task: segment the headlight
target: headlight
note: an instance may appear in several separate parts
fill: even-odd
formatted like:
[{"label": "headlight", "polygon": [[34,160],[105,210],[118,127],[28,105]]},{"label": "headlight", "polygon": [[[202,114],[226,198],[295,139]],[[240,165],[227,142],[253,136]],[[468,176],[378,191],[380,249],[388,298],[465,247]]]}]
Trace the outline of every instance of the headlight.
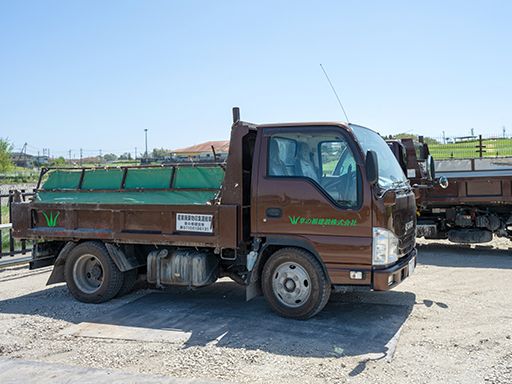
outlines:
[{"label": "headlight", "polygon": [[393,232],[383,228],[373,227],[373,238],[372,261],[372,265],[387,265],[396,262],[398,259],[398,239]]}]

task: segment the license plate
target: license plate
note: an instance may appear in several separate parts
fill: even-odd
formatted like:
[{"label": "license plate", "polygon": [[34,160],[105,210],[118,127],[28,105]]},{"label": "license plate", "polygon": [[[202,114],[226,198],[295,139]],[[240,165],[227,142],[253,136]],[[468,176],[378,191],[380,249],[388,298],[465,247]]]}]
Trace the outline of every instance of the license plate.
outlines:
[{"label": "license plate", "polygon": [[415,269],[415,258],[414,258],[409,261],[408,266],[409,276],[412,275]]}]

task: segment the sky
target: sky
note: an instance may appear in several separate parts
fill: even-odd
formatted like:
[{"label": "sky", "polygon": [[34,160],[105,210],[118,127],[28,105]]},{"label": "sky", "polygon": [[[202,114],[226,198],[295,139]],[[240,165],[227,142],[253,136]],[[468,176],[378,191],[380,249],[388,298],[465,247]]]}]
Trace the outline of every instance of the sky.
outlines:
[{"label": "sky", "polygon": [[512,1],[500,1],[156,1],[44,0],[16,1],[0,0],[0,137],[9,139],[17,150],[28,142],[28,152],[35,154],[49,147],[53,156],[67,155],[72,149],[74,158],[81,147],[87,155],[141,151],[144,145],[144,129],[148,129],[148,147],[175,149],[210,140],[228,139],[231,125],[231,107],[240,106],[243,120],[255,123],[346,120],[319,65],[323,64],[340,96],[351,122],[367,126],[383,134],[405,132],[437,137],[469,134],[472,127],[476,133],[501,135],[503,127],[512,135]]}]

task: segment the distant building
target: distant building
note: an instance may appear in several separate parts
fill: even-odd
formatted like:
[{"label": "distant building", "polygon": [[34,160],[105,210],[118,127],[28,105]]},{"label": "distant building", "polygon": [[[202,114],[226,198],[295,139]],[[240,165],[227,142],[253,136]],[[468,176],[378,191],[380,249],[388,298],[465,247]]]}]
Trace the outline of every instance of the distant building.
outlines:
[{"label": "distant building", "polygon": [[[227,157],[229,150],[229,143],[228,139],[223,141],[210,141],[184,148],[172,150],[171,157],[179,161],[224,161]],[[212,146],[216,155],[216,159],[214,159],[214,154]]]},{"label": "distant building", "polygon": [[24,152],[11,152],[11,158],[12,162],[17,166],[21,167],[30,168],[36,167],[40,165],[44,165],[49,163],[49,156],[36,156],[28,154]]}]

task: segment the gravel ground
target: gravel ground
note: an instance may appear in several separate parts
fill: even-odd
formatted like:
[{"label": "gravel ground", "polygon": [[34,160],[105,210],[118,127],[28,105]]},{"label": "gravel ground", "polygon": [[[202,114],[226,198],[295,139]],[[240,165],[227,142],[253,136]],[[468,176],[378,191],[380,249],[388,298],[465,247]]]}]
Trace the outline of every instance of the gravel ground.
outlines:
[{"label": "gravel ground", "polygon": [[25,183],[23,184],[0,184],[0,194],[8,194],[9,190],[16,190],[14,189],[30,191],[36,187],[36,183]]},{"label": "gravel ground", "polygon": [[[441,242],[421,241],[419,248],[418,266],[413,276],[391,292],[342,295],[334,295],[326,309],[328,315],[301,324],[287,320],[278,322],[270,312],[256,308],[262,328],[270,322],[286,326],[272,334],[265,333],[265,341],[259,347],[250,343],[259,330],[247,329],[247,340],[224,344],[217,341],[200,344],[177,342],[153,342],[72,336],[66,330],[94,317],[108,314],[154,291],[143,288],[122,298],[100,305],[88,305],[77,302],[70,297],[64,285],[45,287],[50,269],[30,271],[23,267],[0,270],[0,356],[93,368],[119,369],[126,373],[143,373],[185,378],[196,378],[245,383],[423,383],[512,383],[512,258],[508,240],[495,240],[489,247],[458,247]],[[346,323],[339,326],[356,334],[361,331],[359,321],[336,312],[344,308],[355,315],[355,319],[375,316],[374,322],[382,321],[383,325],[391,324],[391,313],[395,310],[404,314],[403,319],[391,333],[396,335],[384,346],[373,340],[369,329],[367,339],[361,335],[361,345],[380,346],[372,353],[359,353],[356,340],[343,349],[330,345],[337,337],[306,340],[300,345],[294,344],[309,323],[313,334],[326,323],[333,330],[333,318]],[[254,310],[242,311],[236,318],[243,324],[254,324]],[[332,353],[308,354],[307,343],[332,348]],[[190,308],[197,311],[198,304],[191,300]],[[238,295],[241,288],[227,286]],[[214,320],[205,315],[204,323]],[[372,305],[380,309],[372,314]],[[323,320],[330,315],[330,323]]]}]

